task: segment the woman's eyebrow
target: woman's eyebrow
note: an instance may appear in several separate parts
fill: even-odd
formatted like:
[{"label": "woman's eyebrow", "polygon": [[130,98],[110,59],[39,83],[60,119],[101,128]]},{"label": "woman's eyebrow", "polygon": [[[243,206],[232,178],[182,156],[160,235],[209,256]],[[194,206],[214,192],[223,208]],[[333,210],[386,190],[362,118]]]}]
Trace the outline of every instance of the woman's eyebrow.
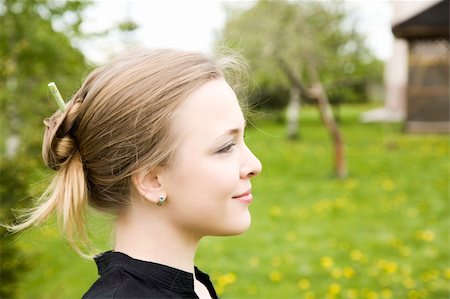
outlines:
[{"label": "woman's eyebrow", "polygon": [[231,129],[227,131],[223,134],[217,137],[216,140],[217,140],[225,136],[227,136],[238,135],[241,131],[241,129],[239,128],[234,128],[232,129]]},{"label": "woman's eyebrow", "polygon": [[[234,128],[232,129],[231,129],[227,131],[223,134],[216,138],[216,141],[225,136],[235,135],[239,135],[240,132],[241,134],[242,129],[240,128]],[[247,126],[247,122],[245,122],[244,125],[244,131]]]}]

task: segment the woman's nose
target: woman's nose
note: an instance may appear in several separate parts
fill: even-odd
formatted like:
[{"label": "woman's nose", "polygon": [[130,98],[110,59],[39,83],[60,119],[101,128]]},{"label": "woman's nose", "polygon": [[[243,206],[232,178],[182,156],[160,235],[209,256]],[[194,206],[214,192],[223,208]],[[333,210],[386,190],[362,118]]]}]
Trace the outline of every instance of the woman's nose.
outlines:
[{"label": "woman's nose", "polygon": [[262,165],[260,161],[251,151],[247,146],[245,146],[246,152],[242,167],[241,168],[241,178],[243,179],[247,179],[252,178],[260,174],[262,170]]}]

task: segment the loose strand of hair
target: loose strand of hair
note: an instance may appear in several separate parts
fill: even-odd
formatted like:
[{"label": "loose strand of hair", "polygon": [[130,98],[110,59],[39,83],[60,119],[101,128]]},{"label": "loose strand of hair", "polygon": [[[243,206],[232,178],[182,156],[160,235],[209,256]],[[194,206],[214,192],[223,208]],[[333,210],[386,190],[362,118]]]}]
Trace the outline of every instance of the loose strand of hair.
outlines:
[{"label": "loose strand of hair", "polygon": [[51,183],[42,195],[38,199],[35,207],[19,211],[16,224],[10,225],[2,225],[11,233],[22,231],[33,226],[38,226],[44,222],[56,211],[59,225],[64,236],[75,251],[85,258],[90,258],[91,247],[89,239],[86,232],[86,212],[88,192],[81,157],[77,151],[61,167],[55,175]]}]

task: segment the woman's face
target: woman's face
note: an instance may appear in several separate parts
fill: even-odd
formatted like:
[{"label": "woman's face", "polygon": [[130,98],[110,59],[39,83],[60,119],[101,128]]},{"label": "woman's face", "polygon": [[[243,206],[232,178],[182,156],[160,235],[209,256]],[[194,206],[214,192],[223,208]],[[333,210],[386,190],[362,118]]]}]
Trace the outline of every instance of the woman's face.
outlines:
[{"label": "woman's face", "polygon": [[245,144],[244,137],[245,121],[235,94],[229,85],[222,79],[213,79],[194,91],[177,110],[175,114],[174,128],[179,141],[172,167],[158,176],[163,189],[167,195],[167,201],[164,207],[177,228],[200,237],[207,235],[231,235],[243,233],[250,226],[251,218],[248,208],[252,200],[250,179],[261,172],[262,165]]}]

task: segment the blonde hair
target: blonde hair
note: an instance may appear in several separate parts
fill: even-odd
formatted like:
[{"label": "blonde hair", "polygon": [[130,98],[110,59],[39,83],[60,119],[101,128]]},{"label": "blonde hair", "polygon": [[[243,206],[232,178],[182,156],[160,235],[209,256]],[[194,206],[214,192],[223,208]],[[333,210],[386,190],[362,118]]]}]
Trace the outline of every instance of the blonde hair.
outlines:
[{"label": "blonde hair", "polygon": [[[41,224],[56,210],[63,233],[75,250],[84,255],[80,248],[89,245],[86,229],[86,203],[97,210],[117,214],[130,203],[131,176],[142,169],[151,169],[157,166],[170,165],[175,149],[174,135],[170,127],[173,113],[180,104],[192,91],[211,79],[223,77],[223,69],[229,68],[203,54],[176,50],[160,49],[158,50],[138,50],[120,57],[108,64],[93,71],[68,103],[65,112],[58,111],[51,117],[45,120],[46,129],[43,142],[42,154],[45,164],[56,172],[52,182],[39,200],[37,205],[21,216],[19,224],[8,226],[9,231],[19,231],[31,226]],[[237,59],[226,59],[226,64]]]}]

